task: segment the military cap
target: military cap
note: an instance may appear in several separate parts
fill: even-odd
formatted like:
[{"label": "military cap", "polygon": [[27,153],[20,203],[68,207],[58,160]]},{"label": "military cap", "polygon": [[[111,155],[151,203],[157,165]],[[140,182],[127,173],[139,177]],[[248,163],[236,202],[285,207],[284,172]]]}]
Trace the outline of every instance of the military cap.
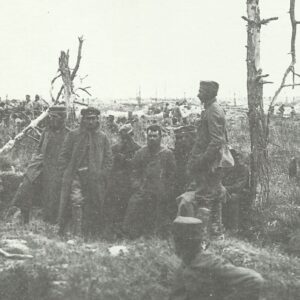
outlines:
[{"label": "military cap", "polygon": [[100,114],[100,110],[96,109],[98,108],[91,107],[87,107],[89,108],[85,108],[81,110],[81,115],[85,117],[99,116]]},{"label": "military cap", "polygon": [[48,112],[51,114],[66,114],[66,107],[64,106],[50,106]]},{"label": "military cap", "polygon": [[131,124],[129,123],[127,124],[125,124],[120,127],[119,132],[120,134],[120,132],[124,132],[128,134],[131,134],[133,132],[133,128]]},{"label": "military cap", "polygon": [[219,87],[219,84],[217,82],[213,81],[200,81],[200,88],[201,88],[206,91],[207,95],[208,94],[213,98],[217,95]]},{"label": "military cap", "polygon": [[195,133],[196,131],[196,130],[195,126],[191,125],[186,125],[188,126],[181,126],[177,128],[174,129],[174,133],[175,135],[179,135],[187,133]]},{"label": "military cap", "polygon": [[173,233],[174,237],[175,237],[183,239],[202,239],[203,237],[205,224],[200,219],[192,217],[188,217],[178,216],[173,222]]}]

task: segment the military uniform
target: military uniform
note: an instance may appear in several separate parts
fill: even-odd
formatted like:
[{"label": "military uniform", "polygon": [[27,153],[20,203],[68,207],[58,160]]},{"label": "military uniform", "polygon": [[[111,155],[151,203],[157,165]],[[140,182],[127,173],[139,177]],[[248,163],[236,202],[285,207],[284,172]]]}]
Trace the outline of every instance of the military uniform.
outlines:
[{"label": "military uniform", "polygon": [[230,263],[206,250],[202,250],[200,246],[202,241],[202,233],[206,225],[199,219],[188,217],[177,217],[174,222],[174,238],[177,255],[182,259],[182,263],[176,273],[174,284],[170,295],[169,300],[228,300],[259,300],[262,286],[264,281],[261,275],[253,270],[241,267],[237,267]]},{"label": "military uniform", "polygon": [[176,197],[185,192],[192,179],[189,175],[187,171],[187,166],[191,151],[194,144],[196,131],[195,127],[191,125],[187,126],[182,126],[178,128],[174,129],[175,139],[175,143],[174,154],[176,162],[176,174],[175,178],[176,180],[175,195]]},{"label": "military uniform", "polygon": [[167,217],[166,213],[168,198],[172,196],[173,190],[175,167],[175,160],[172,151],[161,146],[155,154],[152,154],[147,145],[138,150],[136,153],[131,163],[134,173],[134,180],[133,187],[135,190],[129,201],[123,224],[123,228],[125,233],[132,238],[135,238],[145,233],[161,230],[167,222]]},{"label": "military uniform", "polygon": [[[60,128],[54,129],[47,127],[41,136],[38,148],[33,158],[26,171],[23,181],[19,187],[13,200],[11,205],[15,205],[20,207],[26,222],[29,222],[29,211],[32,205],[32,198],[41,198],[41,205],[43,209],[43,216],[44,220],[52,224],[55,224],[57,219],[60,195],[62,174],[59,169],[58,157],[64,140],[68,132],[68,131],[63,123]],[[65,107],[55,106],[49,109],[49,114],[59,114],[65,117]]]},{"label": "military uniform", "polygon": [[[221,216],[222,204],[225,200],[226,192],[222,184],[223,167],[222,163],[223,161],[222,150],[226,145],[227,140],[225,115],[223,110],[217,103],[215,97],[208,99],[204,104],[205,110],[202,112],[201,117],[197,131],[197,135],[195,143],[193,147],[188,165],[188,169],[196,184],[196,204],[200,207],[205,207],[211,210],[211,223],[212,233],[218,234],[221,232],[222,224]],[[214,89],[216,95],[218,87],[217,83],[213,82],[200,82],[200,89],[202,83],[206,89]]]},{"label": "military uniform", "polygon": [[[131,184],[131,171],[130,166],[126,161],[133,158],[136,151],[140,149],[140,146],[130,137],[126,143],[120,142],[112,146],[113,160],[113,164],[110,176],[109,183],[108,196],[109,198],[107,202],[108,210],[111,212],[109,221],[118,222],[123,221],[128,202],[130,197],[132,193]],[[129,123],[120,127],[120,132],[123,130],[130,130],[132,133],[132,127]],[[127,134],[131,134],[129,131]]]},{"label": "military uniform", "polygon": [[[107,187],[107,181],[112,164],[112,154],[110,144],[107,137],[99,128],[99,124],[97,120],[95,128],[85,128],[82,123],[80,128],[72,131],[68,134],[63,144],[59,159],[60,167],[63,172],[62,187],[58,217],[58,221],[60,228],[60,233],[64,233],[67,225],[73,220],[73,228],[76,234],[93,235],[98,233],[103,223],[103,206],[106,195]],[[96,118],[101,113],[97,109],[90,107],[81,111],[83,118]]]}]

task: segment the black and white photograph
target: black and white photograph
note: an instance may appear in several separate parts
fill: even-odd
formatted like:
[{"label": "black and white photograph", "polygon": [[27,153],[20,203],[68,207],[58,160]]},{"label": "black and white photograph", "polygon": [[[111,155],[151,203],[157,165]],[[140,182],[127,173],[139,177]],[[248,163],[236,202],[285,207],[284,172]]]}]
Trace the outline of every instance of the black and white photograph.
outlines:
[{"label": "black and white photograph", "polygon": [[300,63],[300,0],[8,0],[0,0],[0,300],[300,300]]}]

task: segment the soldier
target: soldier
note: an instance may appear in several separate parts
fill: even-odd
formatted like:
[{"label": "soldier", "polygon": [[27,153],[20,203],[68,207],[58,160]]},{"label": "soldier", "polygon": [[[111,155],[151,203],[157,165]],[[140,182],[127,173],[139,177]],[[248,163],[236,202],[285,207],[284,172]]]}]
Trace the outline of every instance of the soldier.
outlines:
[{"label": "soldier", "polygon": [[222,182],[227,191],[226,204],[224,204],[222,217],[223,216],[225,228],[237,231],[242,228],[247,228],[248,223],[249,219],[250,208],[251,208],[249,184],[249,176],[250,176],[248,167],[243,163],[241,161],[241,154],[232,148],[230,151],[234,159],[234,166],[230,168],[226,169],[224,176],[223,182]]},{"label": "soldier", "polygon": [[100,110],[90,107],[81,110],[82,120],[79,128],[72,131],[68,134],[63,144],[59,159],[60,167],[63,172],[62,188],[61,195],[58,221],[60,228],[59,233],[63,234],[70,218],[75,222],[72,224],[76,234],[83,234],[87,237],[98,233],[103,223],[103,205],[106,194],[107,184],[107,178],[112,165],[112,154],[110,144],[107,137],[99,128],[99,120]]},{"label": "soldier", "polygon": [[150,125],[147,129],[147,145],[138,150],[130,163],[133,169],[134,182],[133,185],[134,192],[129,201],[123,224],[123,231],[131,238],[136,238],[145,233],[149,233],[155,231],[161,231],[164,225],[167,225],[167,221],[166,210],[169,199],[172,195],[173,191],[175,168],[175,160],[171,150],[161,146],[162,131],[160,125]]},{"label": "soldier", "polygon": [[32,199],[34,195],[39,194],[41,198],[41,202],[43,210],[43,214],[44,220],[52,224],[56,223],[58,211],[61,185],[61,175],[59,168],[58,157],[65,137],[68,131],[65,126],[66,111],[65,107],[57,106],[49,107],[49,117],[47,126],[40,139],[39,145],[34,157],[29,166],[25,174],[23,181],[19,187],[13,200],[11,205],[20,207],[22,214],[24,223],[29,223],[29,214],[32,203]]},{"label": "soldier", "polygon": [[204,249],[204,243],[203,234],[206,224],[199,219],[191,217],[186,217],[178,216],[173,223],[173,231],[176,255],[182,260],[180,268],[177,271],[174,284],[169,300],[218,300],[222,299],[239,300],[259,300],[261,291],[264,281],[261,275],[253,270],[241,267],[237,267],[227,262],[221,257],[215,255]]},{"label": "soldier", "polygon": [[108,129],[110,133],[114,134],[118,133],[118,126],[115,121],[115,117],[113,115],[109,115],[107,119],[107,129]]},{"label": "soldier", "polygon": [[175,147],[174,152],[176,163],[176,180],[175,195],[176,197],[185,192],[192,179],[188,176],[187,171],[187,166],[190,154],[193,147],[195,141],[196,129],[193,125],[189,125],[187,126],[182,126],[178,128],[174,129],[175,139]]},{"label": "soldier", "polygon": [[113,158],[113,165],[110,178],[109,187],[109,191],[108,193],[110,200],[106,202],[109,206],[109,210],[113,209],[112,216],[114,222],[122,222],[124,217],[128,202],[131,195],[131,172],[130,167],[126,160],[132,159],[137,150],[141,148],[133,139],[133,129],[131,124],[126,124],[121,127],[119,131],[120,141],[112,147]]},{"label": "soldier", "polygon": [[216,99],[219,86],[217,82],[211,81],[201,81],[198,97],[203,104],[205,109],[202,113],[197,132],[197,137],[191,153],[190,159],[188,165],[188,169],[196,184],[196,196],[195,200],[198,207],[205,207],[211,210],[211,214],[210,218],[211,226],[210,230],[213,235],[220,235],[222,231],[222,223],[221,216],[222,204],[225,200],[226,191],[222,184],[222,168],[225,166],[233,166],[233,159],[229,151],[227,146],[226,123],[223,109],[217,104]]},{"label": "soldier", "polygon": [[173,125],[176,125],[181,122],[182,116],[182,114],[180,108],[179,102],[176,102],[175,106],[172,110],[172,117]]}]

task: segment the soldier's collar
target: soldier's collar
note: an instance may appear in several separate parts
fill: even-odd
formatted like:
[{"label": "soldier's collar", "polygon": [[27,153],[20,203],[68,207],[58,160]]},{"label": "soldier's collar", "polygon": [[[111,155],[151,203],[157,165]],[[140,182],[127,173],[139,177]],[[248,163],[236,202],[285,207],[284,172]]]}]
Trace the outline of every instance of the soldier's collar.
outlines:
[{"label": "soldier's collar", "polygon": [[214,99],[208,100],[208,101],[204,103],[204,108],[206,109],[212,104],[215,102],[216,102],[216,98],[212,98]]}]

